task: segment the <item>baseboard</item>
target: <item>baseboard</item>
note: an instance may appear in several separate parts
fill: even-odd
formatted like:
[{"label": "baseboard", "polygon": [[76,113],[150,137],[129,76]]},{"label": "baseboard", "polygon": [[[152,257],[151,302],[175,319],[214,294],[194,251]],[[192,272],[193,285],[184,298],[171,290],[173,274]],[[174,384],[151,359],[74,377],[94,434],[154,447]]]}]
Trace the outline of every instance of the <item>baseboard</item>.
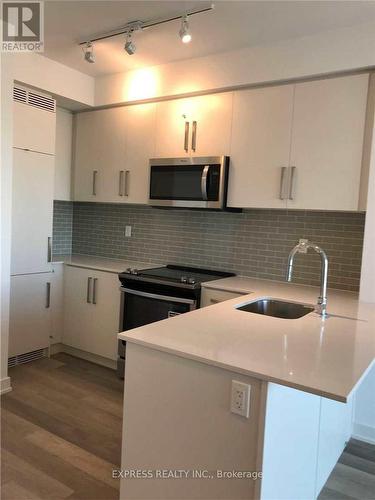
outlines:
[{"label": "baseboard", "polygon": [[10,377],[6,377],[0,380],[0,395],[6,394],[12,390]]},{"label": "baseboard", "polygon": [[63,352],[82,359],[116,370],[117,366],[116,361],[94,354],[60,343],[51,345],[50,350],[50,354],[53,355],[58,353]]},{"label": "baseboard", "polygon": [[353,427],[352,438],[369,443],[370,444],[375,444],[375,427],[370,426],[357,423],[353,423]]}]

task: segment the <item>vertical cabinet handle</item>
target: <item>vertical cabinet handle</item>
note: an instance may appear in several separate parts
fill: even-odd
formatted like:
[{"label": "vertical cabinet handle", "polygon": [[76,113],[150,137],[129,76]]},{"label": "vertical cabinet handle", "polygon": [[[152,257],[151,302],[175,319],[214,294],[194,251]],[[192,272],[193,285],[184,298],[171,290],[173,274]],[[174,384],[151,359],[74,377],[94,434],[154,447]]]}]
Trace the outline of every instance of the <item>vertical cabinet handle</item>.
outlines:
[{"label": "vertical cabinet handle", "polygon": [[90,276],[87,280],[87,293],[86,297],[87,303],[91,303],[91,285],[92,279]]},{"label": "vertical cabinet handle", "polygon": [[208,199],[207,184],[207,180],[209,172],[210,167],[211,166],[207,165],[205,166],[204,166],[201,178],[201,191],[202,199],[205,201],[209,200]]},{"label": "vertical cabinet handle", "polygon": [[98,279],[97,278],[93,278],[93,290],[92,303],[95,304],[97,303],[97,283]]},{"label": "vertical cabinet handle", "polygon": [[188,152],[189,146],[189,129],[190,125],[188,121],[185,121],[185,129],[184,144],[184,148],[185,152]]},{"label": "vertical cabinet handle", "polygon": [[92,186],[92,195],[95,196],[96,196],[97,192],[97,177],[98,171],[96,170],[93,171]]},{"label": "vertical cabinet handle", "polygon": [[197,136],[197,121],[193,121],[192,126],[192,149],[195,153],[196,150]]},{"label": "vertical cabinet handle", "polygon": [[46,304],[45,306],[47,309],[50,308],[50,298],[51,288],[51,284],[52,283],[48,282],[46,284]]},{"label": "vertical cabinet handle", "polygon": [[52,237],[48,237],[47,242],[47,261],[48,263],[52,262]]},{"label": "vertical cabinet handle", "polygon": [[279,198],[281,200],[285,200],[285,185],[286,179],[287,167],[281,167],[280,185]]},{"label": "vertical cabinet handle", "polygon": [[294,200],[295,184],[295,178],[296,168],[297,167],[293,166],[289,168],[291,169],[290,177],[289,188],[288,199],[290,200]]},{"label": "vertical cabinet handle", "polygon": [[129,195],[129,186],[130,176],[130,172],[131,171],[127,170],[125,172],[124,190],[124,196],[128,197]]},{"label": "vertical cabinet handle", "polygon": [[123,196],[124,194],[124,188],[123,190],[124,184],[124,170],[121,170],[119,173],[119,196]]}]

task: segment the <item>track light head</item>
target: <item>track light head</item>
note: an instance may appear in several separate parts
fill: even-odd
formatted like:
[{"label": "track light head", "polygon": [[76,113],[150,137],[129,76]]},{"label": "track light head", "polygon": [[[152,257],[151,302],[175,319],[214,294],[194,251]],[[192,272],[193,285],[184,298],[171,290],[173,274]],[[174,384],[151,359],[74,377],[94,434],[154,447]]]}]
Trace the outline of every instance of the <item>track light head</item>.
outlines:
[{"label": "track light head", "polygon": [[87,42],[84,49],[84,58],[86,62],[91,63],[95,63],[94,47],[93,46],[92,42]]},{"label": "track light head", "polygon": [[136,51],[136,46],[134,42],[132,40],[132,32],[130,32],[127,34],[126,41],[124,47],[124,49],[127,53],[129,55],[133,55]]},{"label": "track light head", "polygon": [[181,28],[179,32],[179,35],[183,43],[188,43],[191,41],[192,37],[189,30],[188,16],[186,14],[181,20]]}]

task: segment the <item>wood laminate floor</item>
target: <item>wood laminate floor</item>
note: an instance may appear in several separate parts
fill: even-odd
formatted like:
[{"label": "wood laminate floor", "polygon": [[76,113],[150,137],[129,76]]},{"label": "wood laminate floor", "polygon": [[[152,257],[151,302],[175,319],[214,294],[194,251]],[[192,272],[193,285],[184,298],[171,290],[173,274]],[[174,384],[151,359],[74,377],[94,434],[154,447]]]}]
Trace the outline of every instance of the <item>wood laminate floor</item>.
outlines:
[{"label": "wood laminate floor", "polygon": [[[111,370],[65,354],[58,354],[53,357],[18,366],[10,370],[13,391],[2,397],[2,474],[1,483],[3,500],[50,500],[57,499],[94,500],[106,500],[119,499],[119,481],[112,479],[112,469],[120,466],[122,416],[122,396],[123,382],[117,379],[115,373]],[[319,500],[375,500],[375,447],[355,440],[351,440],[319,496]]]},{"label": "wood laminate floor", "polygon": [[2,397],[2,500],[67,499],[110,500],[119,498],[119,481],[112,478],[112,469],[120,467],[120,459],[122,423],[122,399],[123,381],[117,379],[114,371],[65,354],[57,354],[53,358],[40,360],[9,369],[13,390]]}]

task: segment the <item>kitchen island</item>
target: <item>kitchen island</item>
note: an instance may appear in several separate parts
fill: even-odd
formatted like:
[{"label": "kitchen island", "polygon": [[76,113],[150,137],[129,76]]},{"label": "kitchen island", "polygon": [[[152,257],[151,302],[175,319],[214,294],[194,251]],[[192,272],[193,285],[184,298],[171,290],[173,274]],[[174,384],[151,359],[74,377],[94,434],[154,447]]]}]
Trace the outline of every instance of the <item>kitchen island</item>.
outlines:
[{"label": "kitchen island", "polygon": [[[187,471],[185,476],[168,478],[152,477],[146,479],[122,478],[121,498],[186,498],[193,499],[282,498],[311,499],[317,497],[351,434],[352,400],[356,389],[372,366],[375,356],[375,309],[372,305],[359,302],[355,293],[329,290],[328,317],[323,320],[315,311],[298,319],[283,319],[237,310],[240,305],[267,297],[314,305],[318,294],[317,288],[246,278],[229,278],[208,283],[208,287],[248,294],[183,315],[119,334],[119,338],[127,341],[122,468],[150,470],[179,469]],[[232,380],[250,385],[249,418],[231,412]],[[234,470],[255,473],[250,477],[229,476]],[[194,472],[207,471],[207,478],[194,477]],[[224,478],[221,471],[229,472]]]}]

